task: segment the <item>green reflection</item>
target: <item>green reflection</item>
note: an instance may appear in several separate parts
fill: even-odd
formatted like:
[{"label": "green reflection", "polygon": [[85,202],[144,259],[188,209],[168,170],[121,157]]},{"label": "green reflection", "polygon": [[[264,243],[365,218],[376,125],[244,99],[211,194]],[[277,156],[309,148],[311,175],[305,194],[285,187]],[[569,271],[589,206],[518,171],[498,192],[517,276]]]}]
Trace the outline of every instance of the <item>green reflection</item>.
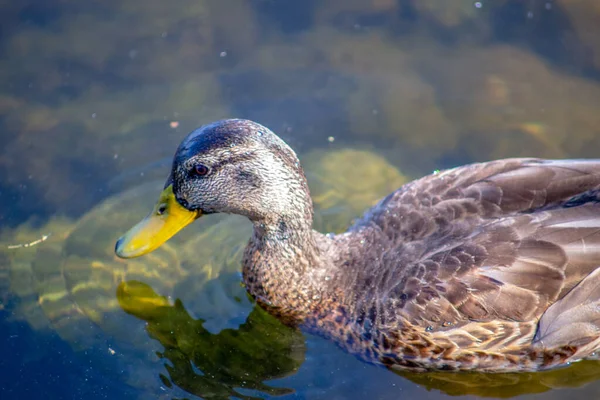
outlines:
[{"label": "green reflection", "polygon": [[[280,395],[292,393],[292,389],[268,386],[265,381],[294,374],[303,362],[305,349],[302,335],[299,331],[286,327],[256,305],[245,322],[237,329],[226,329],[216,334],[209,333],[203,326],[204,321],[190,316],[179,299],[172,304],[163,296],[158,295],[149,285],[139,281],[128,281],[120,284],[117,290],[117,297],[122,310],[147,322],[146,330],[151,337],[160,342],[165,349],[157,354],[165,363],[166,374],[161,376],[163,383],[170,388],[174,384],[188,392],[209,399],[236,397],[246,399],[257,398],[237,392],[237,388],[252,389],[271,395]],[[543,393],[556,389],[578,388],[600,379],[600,361],[582,361],[563,368],[540,372],[497,374],[470,372],[443,372],[413,373],[401,371],[393,371],[398,375],[430,390],[438,391],[453,396],[473,395],[481,397],[504,398]]]},{"label": "green reflection", "polygon": [[524,395],[542,393],[555,389],[578,388],[600,379],[600,362],[588,360],[575,363],[568,367],[539,372],[532,372],[497,374],[490,374],[474,372],[447,372],[413,373],[396,371],[397,374],[415,383],[423,386],[429,390],[438,390],[451,396],[472,395],[481,397],[508,398]]},{"label": "green reflection", "polygon": [[161,343],[165,350],[157,354],[165,363],[166,375],[161,376],[163,383],[170,388],[174,384],[188,392],[209,399],[223,399],[233,396],[244,399],[258,398],[240,392],[239,388],[250,389],[273,395],[292,393],[292,389],[269,386],[264,381],[282,377],[296,372],[304,360],[304,342],[301,333],[285,326],[256,306],[242,325],[237,329],[226,329],[214,335],[204,328],[202,319],[195,319],[190,316],[179,299],[171,305],[166,298],[157,294],[151,287],[140,281],[125,281],[118,286],[117,297],[120,305],[124,311],[147,322],[146,328],[150,336]]}]

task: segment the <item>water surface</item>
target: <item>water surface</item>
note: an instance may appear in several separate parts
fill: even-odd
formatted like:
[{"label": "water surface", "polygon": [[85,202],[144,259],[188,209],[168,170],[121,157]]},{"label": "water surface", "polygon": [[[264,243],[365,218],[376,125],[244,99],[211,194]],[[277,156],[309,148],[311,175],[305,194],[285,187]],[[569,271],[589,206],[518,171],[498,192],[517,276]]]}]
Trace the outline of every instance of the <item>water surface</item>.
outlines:
[{"label": "water surface", "polygon": [[516,397],[520,399],[595,398],[600,394],[600,366],[596,363],[580,363],[565,369],[545,373],[489,376],[477,374],[396,374],[358,361],[324,340],[285,328],[254,305],[240,285],[239,255],[250,228],[244,219],[210,216],[151,256],[126,262],[113,258],[112,243],[124,230],[146,212],[166,174],[170,158],[183,135],[201,124],[225,117],[247,117],[268,125],[298,151],[306,168],[317,208],[316,226],[324,231],[341,231],[369,205],[407,180],[436,170],[475,161],[514,156],[567,157],[597,157],[600,144],[600,6],[586,0],[524,1],[363,0],[353,1],[133,0],[92,2],[23,0],[0,2],[0,293],[0,397],[7,400],[41,396],[52,399],[242,398],[359,399]]}]

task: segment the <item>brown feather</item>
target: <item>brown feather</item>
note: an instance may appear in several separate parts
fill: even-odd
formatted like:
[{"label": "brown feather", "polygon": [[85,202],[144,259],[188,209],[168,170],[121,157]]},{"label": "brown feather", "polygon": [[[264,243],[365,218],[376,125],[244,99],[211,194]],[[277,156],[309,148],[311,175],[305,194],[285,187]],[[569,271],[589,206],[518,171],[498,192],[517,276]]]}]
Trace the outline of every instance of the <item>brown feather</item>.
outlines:
[{"label": "brown feather", "polygon": [[[445,335],[457,355],[469,348],[483,348],[486,352],[525,353],[531,348],[537,322],[551,305],[561,300],[572,287],[597,268],[600,260],[600,205],[596,193],[600,185],[600,161],[554,161],[511,159],[467,166],[439,173],[408,184],[379,203],[350,229],[350,234],[340,238],[342,247],[350,249],[347,258],[353,261],[350,268],[338,284],[354,295],[345,305],[354,315],[376,303],[376,310],[387,310],[388,319],[423,330]],[[555,348],[587,342],[590,329],[582,329],[581,334],[573,333],[578,340],[549,342]],[[385,248],[380,258],[353,251],[358,241],[367,242],[366,249]],[[457,368],[483,368],[474,362],[471,367],[460,364]],[[479,329],[484,324],[497,326],[493,330]],[[540,355],[536,365],[547,362]]]}]

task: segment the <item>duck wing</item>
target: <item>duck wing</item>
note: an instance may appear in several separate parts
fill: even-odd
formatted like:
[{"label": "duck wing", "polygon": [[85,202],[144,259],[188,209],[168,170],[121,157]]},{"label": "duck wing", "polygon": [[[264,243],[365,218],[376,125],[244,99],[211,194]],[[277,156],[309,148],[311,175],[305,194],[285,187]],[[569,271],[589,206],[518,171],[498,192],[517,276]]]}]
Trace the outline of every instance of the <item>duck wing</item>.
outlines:
[{"label": "duck wing", "polygon": [[[492,321],[498,329],[525,329],[529,331],[501,335],[492,331],[488,339],[533,337],[538,319],[553,304],[553,313],[542,319],[541,327],[546,329],[562,315],[561,324],[569,321],[568,314],[578,303],[565,295],[600,266],[600,160],[570,160],[508,159],[461,167],[428,176],[404,186],[381,201],[350,229],[361,244],[350,245],[358,272],[352,276],[353,293],[366,293],[354,300],[357,313],[371,317],[379,326],[394,325],[399,319],[424,328],[446,329]],[[600,285],[585,284],[590,305],[600,297]],[[600,330],[600,311],[597,307],[583,315]],[[473,342],[485,340],[473,336]]]}]

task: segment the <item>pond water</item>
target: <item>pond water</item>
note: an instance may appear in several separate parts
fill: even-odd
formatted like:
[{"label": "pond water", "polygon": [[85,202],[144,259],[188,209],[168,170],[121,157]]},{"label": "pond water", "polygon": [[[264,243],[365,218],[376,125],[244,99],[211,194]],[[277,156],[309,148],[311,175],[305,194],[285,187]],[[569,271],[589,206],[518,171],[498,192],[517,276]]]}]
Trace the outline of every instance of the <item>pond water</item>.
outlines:
[{"label": "pond water", "polygon": [[0,399],[193,399],[198,398],[371,399],[517,398],[521,399],[596,398],[600,397],[600,363],[586,361],[560,370],[522,374],[397,374],[361,362],[322,339],[286,328],[255,305],[240,285],[240,253],[250,232],[249,222],[237,217],[209,216],[149,256],[124,262],[113,256],[114,240],[148,211],[165,178],[173,151],[186,133],[200,125],[225,117],[249,118],[264,123],[296,149],[306,170],[317,212],[316,227],[325,232],[341,232],[368,206],[406,181],[437,170],[474,161],[516,156],[563,157],[597,157],[600,144],[600,5],[585,0],[525,1],[366,0],[292,1],[254,0],[111,0],[82,2],[66,0],[0,0],[0,309]]}]

